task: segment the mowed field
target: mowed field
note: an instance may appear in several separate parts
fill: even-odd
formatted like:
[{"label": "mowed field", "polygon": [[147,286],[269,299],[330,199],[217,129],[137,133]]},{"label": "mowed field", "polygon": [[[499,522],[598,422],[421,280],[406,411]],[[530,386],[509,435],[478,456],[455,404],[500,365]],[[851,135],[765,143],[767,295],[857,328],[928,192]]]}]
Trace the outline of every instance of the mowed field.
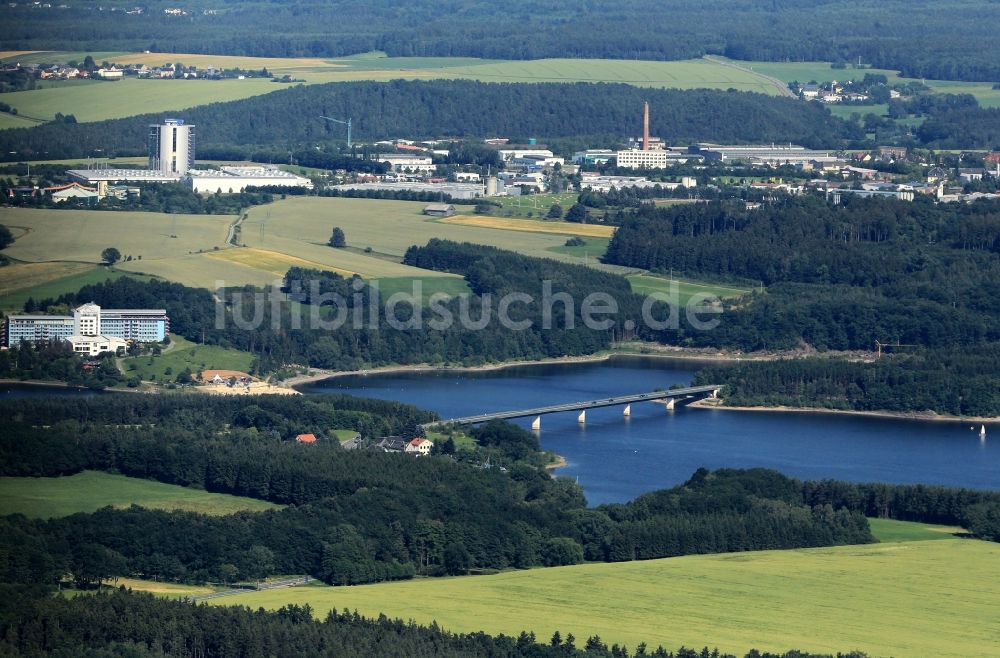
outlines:
[{"label": "mowed field", "polygon": [[[48,298],[56,298],[65,293],[75,292],[84,286],[122,277],[128,274],[119,271],[86,263],[62,262],[48,263],[17,263],[0,268],[0,311],[21,310],[30,297],[37,301]],[[136,275],[128,275],[137,278],[146,278]]]},{"label": "mowed field", "polygon": [[205,215],[173,215],[164,213],[12,208],[0,211],[0,223],[27,231],[3,252],[16,260],[29,262],[70,261],[99,263],[102,250],[108,247],[116,247],[124,257],[130,255],[137,261],[121,264],[122,268],[136,271],[158,259],[167,259],[224,246],[228,228],[235,218],[231,216]]},{"label": "mowed field", "polygon": [[492,576],[434,579],[351,587],[304,587],[230,597],[216,604],[276,608],[288,603],[309,604],[320,619],[332,608],[356,610],[369,618],[381,613],[426,624],[435,621],[447,630],[514,634],[531,629],[542,642],[558,630],[582,640],[595,633],[609,643],[662,645],[667,648],[711,646],[741,655],[752,647],[780,652],[792,648],[827,653],[859,649],[873,656],[981,658],[995,657],[1000,643],[1000,544],[951,538],[940,540],[813,549],[696,556],[613,564],[594,564],[503,573]]},{"label": "mowed field", "polygon": [[33,518],[49,518],[65,516],[80,512],[92,512],[107,506],[127,507],[133,504],[152,509],[178,509],[213,515],[224,515],[242,511],[261,511],[281,507],[265,501],[215,493],[152,481],[95,471],[85,471],[76,475],[52,478],[0,477],[0,515],[20,513]]},{"label": "mowed field", "polygon": [[[242,240],[247,246],[289,254],[342,269],[357,272],[368,279],[374,260],[380,271],[373,273],[381,277],[441,275],[404,266],[391,261],[400,259],[411,245],[425,245],[432,237],[495,246],[529,255],[578,262],[582,260],[570,255],[552,253],[549,248],[564,245],[568,235],[576,235],[605,237],[611,234],[611,227],[473,215],[458,215],[442,220],[421,214],[426,203],[418,202],[340,198],[290,197],[269,205],[252,208],[242,227]],[[343,230],[349,247],[362,253],[329,248],[326,244],[335,225]],[[371,247],[373,256],[362,252]]]}]

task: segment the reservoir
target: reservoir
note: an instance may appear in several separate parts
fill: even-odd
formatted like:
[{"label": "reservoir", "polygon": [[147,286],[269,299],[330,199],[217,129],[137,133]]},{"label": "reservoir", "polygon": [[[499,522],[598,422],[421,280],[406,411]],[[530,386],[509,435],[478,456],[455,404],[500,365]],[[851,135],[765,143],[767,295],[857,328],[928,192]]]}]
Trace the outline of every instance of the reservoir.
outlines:
[{"label": "reservoir", "polygon": [[[697,469],[768,467],[801,479],[835,479],[860,482],[919,483],[986,489],[1000,489],[1000,426],[987,426],[988,436],[983,442],[968,422],[937,422],[801,412],[749,412],[690,408],[667,412],[662,404],[634,403],[627,419],[619,407],[587,410],[585,425],[578,424],[576,411],[542,416],[540,438],[543,447],[564,457],[568,463],[556,473],[579,481],[591,505],[626,501],[646,492],[673,486],[686,480]],[[341,393],[405,402],[433,411],[446,418],[643,393],[691,381],[697,366],[687,361],[618,356],[607,362],[524,366],[479,372],[443,371],[374,374],[334,378],[299,388],[308,394]],[[531,418],[512,421],[528,429]]]}]

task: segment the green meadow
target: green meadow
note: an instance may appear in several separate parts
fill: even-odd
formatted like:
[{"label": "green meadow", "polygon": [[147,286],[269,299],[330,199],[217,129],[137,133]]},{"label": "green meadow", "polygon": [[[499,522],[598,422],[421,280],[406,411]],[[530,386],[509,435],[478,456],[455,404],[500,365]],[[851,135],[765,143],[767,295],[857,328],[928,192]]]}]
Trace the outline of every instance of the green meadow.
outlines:
[{"label": "green meadow", "polygon": [[670,647],[708,645],[741,655],[751,648],[783,652],[792,648],[829,654],[857,649],[875,656],[981,658],[996,656],[1000,619],[995,612],[1000,603],[1000,544],[949,538],[936,541],[916,541],[811,549],[696,556],[612,564],[594,564],[510,572],[489,576],[430,579],[351,587],[313,586],[235,596],[213,603],[274,609],[289,603],[309,604],[320,619],[332,608],[356,610],[369,618],[384,614],[425,624],[434,622],[451,631],[517,634],[530,629],[543,643],[556,631],[575,634],[579,641],[596,633],[607,643]]},{"label": "green meadow", "polygon": [[635,293],[643,295],[649,295],[654,294],[671,296],[676,292],[680,304],[685,305],[694,295],[711,295],[721,299],[736,297],[748,293],[749,289],[677,279],[672,280],[662,277],[646,274],[635,274],[627,277]]},{"label": "green meadow", "polygon": [[122,368],[126,376],[139,376],[142,380],[160,383],[167,383],[174,380],[176,376],[186,369],[196,373],[206,370],[231,370],[245,373],[250,370],[253,358],[250,353],[214,345],[202,345],[190,342],[177,334],[170,335],[171,345],[158,356],[146,355],[122,359]]},{"label": "green meadow", "polygon": [[85,471],[76,475],[50,478],[12,477],[0,477],[0,515],[21,514],[36,518],[50,518],[66,516],[80,512],[92,512],[107,506],[122,508],[135,504],[146,508],[170,510],[177,509],[213,515],[224,515],[242,511],[260,511],[279,508],[275,504],[254,499],[215,493],[147,480],[95,471]]}]

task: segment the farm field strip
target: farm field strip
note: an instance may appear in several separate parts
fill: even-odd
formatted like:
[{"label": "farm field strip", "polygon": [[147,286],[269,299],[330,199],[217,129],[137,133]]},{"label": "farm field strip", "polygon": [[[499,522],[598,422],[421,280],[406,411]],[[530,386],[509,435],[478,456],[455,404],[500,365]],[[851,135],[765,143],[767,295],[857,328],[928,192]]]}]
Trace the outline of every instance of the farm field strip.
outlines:
[{"label": "farm field strip", "polygon": [[348,270],[278,252],[256,248],[245,247],[232,249],[208,254],[209,258],[216,258],[237,263],[268,272],[278,278],[282,277],[291,267],[297,267],[333,271],[345,277],[352,277],[356,272]]},{"label": "farm field strip", "polygon": [[611,226],[552,221],[530,220],[474,215],[456,215],[436,220],[440,224],[455,224],[483,228],[532,233],[552,234],[566,236],[575,236],[608,238],[612,236],[615,229]]},{"label": "farm field strip", "polygon": [[83,263],[62,262],[58,263],[15,263],[0,268],[0,296],[5,297],[14,291],[35,287],[54,281],[83,273],[94,269],[93,264]]},{"label": "farm field strip", "polygon": [[640,562],[584,565],[503,573],[492,576],[433,579],[350,587],[311,587],[239,595],[223,603],[273,609],[289,603],[309,604],[320,619],[332,608],[347,608],[373,618],[380,613],[428,624],[435,621],[447,630],[515,634],[528,629],[544,640],[557,630],[584,638],[598,633],[605,642],[672,647],[709,645],[740,654],[752,647],[780,652],[791,648],[828,653],[857,649],[876,655],[916,658],[929,655],[962,658],[995,656],[1000,620],[993,612],[1000,603],[1000,544],[947,538],[943,540],[827,548],[681,557]]},{"label": "farm field strip", "polygon": [[0,516],[17,513],[36,518],[49,518],[65,516],[79,512],[92,512],[107,506],[123,508],[135,504],[152,509],[180,509],[213,515],[224,515],[246,510],[253,511],[276,509],[281,506],[264,501],[225,494],[212,493],[196,489],[96,471],[85,471],[76,475],[49,478],[15,477],[0,477]]}]

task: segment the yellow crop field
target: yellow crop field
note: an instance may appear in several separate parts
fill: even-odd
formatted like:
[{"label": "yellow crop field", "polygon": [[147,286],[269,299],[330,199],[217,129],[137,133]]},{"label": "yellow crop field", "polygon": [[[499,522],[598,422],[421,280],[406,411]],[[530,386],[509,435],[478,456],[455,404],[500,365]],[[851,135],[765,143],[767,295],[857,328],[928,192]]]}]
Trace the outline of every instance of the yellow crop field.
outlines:
[{"label": "yellow crop field", "polygon": [[292,267],[297,267],[333,271],[346,277],[352,277],[355,272],[269,250],[254,248],[237,248],[207,254],[211,258],[215,258],[237,263],[273,274],[277,277],[281,277]]},{"label": "yellow crop field", "polygon": [[531,220],[526,220],[473,215],[457,215],[437,220],[441,223],[523,232],[590,237],[598,237],[607,238],[612,236],[615,230],[613,226],[585,224],[566,222]]},{"label": "yellow crop field", "polygon": [[275,609],[288,603],[309,604],[321,619],[331,608],[356,610],[369,618],[383,614],[428,624],[434,621],[450,631],[517,634],[523,630],[532,630],[543,643],[556,631],[583,639],[596,633],[607,643],[662,645],[667,648],[713,646],[742,656],[749,648],[782,652],[792,648],[829,654],[857,649],[873,656],[995,658],[1000,640],[1000,544],[948,537],[940,540],[810,549],[695,556],[612,564],[595,564],[511,572],[490,576],[427,579],[351,587],[304,587],[239,595],[213,603]]}]

